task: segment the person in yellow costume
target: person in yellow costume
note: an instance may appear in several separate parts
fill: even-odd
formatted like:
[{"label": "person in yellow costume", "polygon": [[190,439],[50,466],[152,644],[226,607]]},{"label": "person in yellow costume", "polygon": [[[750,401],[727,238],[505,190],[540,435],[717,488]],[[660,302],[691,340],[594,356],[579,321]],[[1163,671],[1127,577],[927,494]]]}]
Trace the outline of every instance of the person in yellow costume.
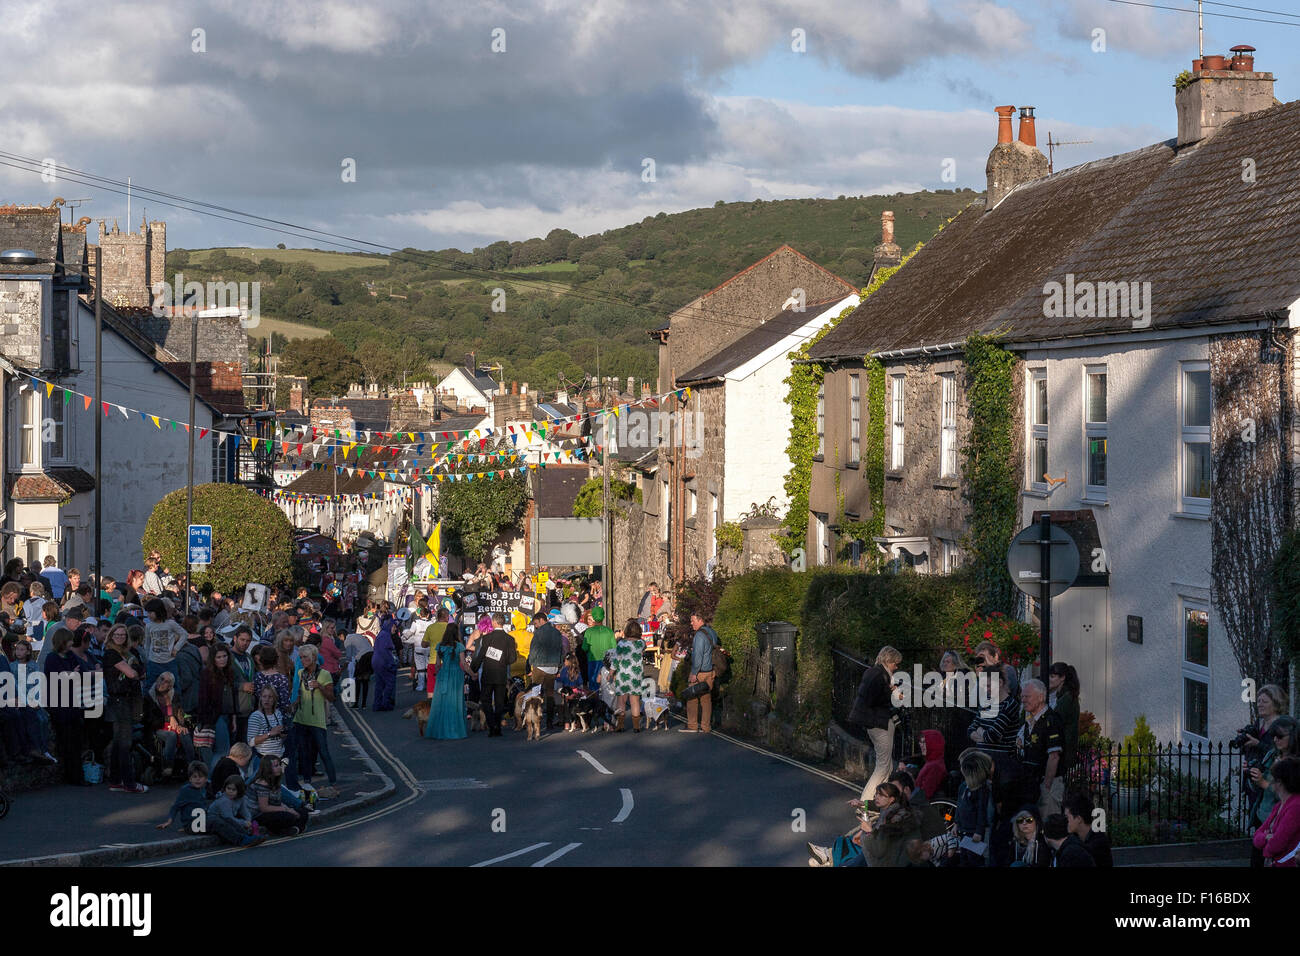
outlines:
[{"label": "person in yellow costume", "polygon": [[511,614],[511,626],[509,632],[514,639],[518,650],[518,656],[510,671],[512,677],[523,677],[526,681],[529,670],[527,659],[532,639],[532,633],[528,628],[528,618],[524,613],[516,609]]}]

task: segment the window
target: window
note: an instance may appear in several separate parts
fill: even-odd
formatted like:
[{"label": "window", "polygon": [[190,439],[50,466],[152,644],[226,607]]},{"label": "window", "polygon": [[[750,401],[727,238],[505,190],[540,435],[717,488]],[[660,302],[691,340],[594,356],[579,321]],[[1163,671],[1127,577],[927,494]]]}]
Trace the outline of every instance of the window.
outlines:
[{"label": "window", "polygon": [[1107,425],[1107,374],[1105,368],[1087,368],[1085,374],[1085,395],[1084,408],[1086,497],[1104,500],[1107,493],[1107,464],[1108,448]]},{"label": "window", "polygon": [[1183,688],[1183,733],[1202,739],[1208,739],[1208,711],[1210,671],[1209,666],[1209,631],[1208,608],[1198,602],[1185,601],[1182,606],[1183,660],[1182,668]]},{"label": "window", "polygon": [[849,463],[859,463],[861,454],[861,407],[860,376],[856,374],[850,374],[850,414]]},{"label": "window", "polygon": [[55,387],[46,401],[49,419],[52,424],[49,439],[45,443],[45,456],[47,461],[63,461],[68,457],[67,438],[67,409],[62,388]]},{"label": "window", "polygon": [[824,514],[814,513],[814,517],[816,529],[816,560],[819,565],[828,565],[832,563],[831,556],[830,537],[828,523],[828,516]]},{"label": "window", "polygon": [[663,480],[661,484],[660,517],[660,522],[661,540],[667,543],[669,536],[670,498],[668,480]]},{"label": "window", "polygon": [[1029,474],[1026,481],[1030,487],[1047,488],[1047,482],[1045,476],[1048,472],[1048,398],[1046,369],[1035,369],[1030,374],[1027,418],[1030,423],[1029,448]]},{"label": "window", "polygon": [[710,557],[716,557],[718,552],[717,539],[717,531],[721,525],[721,515],[719,497],[716,493],[710,493],[711,507],[710,550]]},{"label": "window", "polygon": [[905,375],[896,375],[891,378],[892,385],[891,446],[891,460],[890,467],[894,470],[901,470],[904,463],[904,395]]},{"label": "window", "polygon": [[687,520],[694,519],[697,514],[698,495],[696,489],[690,488],[688,495],[688,509]]},{"label": "window", "polygon": [[819,386],[817,397],[817,406],[816,411],[817,449],[816,454],[819,458],[825,455],[825,388],[824,383]]},{"label": "window", "polygon": [[40,468],[40,459],[39,439],[40,435],[40,398],[36,390],[30,387],[25,387],[19,391],[20,415],[21,420],[19,462],[25,468]]},{"label": "window", "polygon": [[951,373],[940,375],[941,387],[941,477],[955,477],[957,473],[957,430],[956,426],[957,406],[955,374]]},{"label": "window", "polygon": [[946,574],[956,571],[961,566],[961,556],[960,551],[954,542],[946,539],[939,539],[941,555],[941,571]]},{"label": "window", "polygon": [[1210,508],[1211,482],[1210,431],[1211,405],[1211,389],[1208,362],[1185,363],[1182,372],[1181,395],[1181,462],[1182,510],[1189,513],[1208,515]]}]

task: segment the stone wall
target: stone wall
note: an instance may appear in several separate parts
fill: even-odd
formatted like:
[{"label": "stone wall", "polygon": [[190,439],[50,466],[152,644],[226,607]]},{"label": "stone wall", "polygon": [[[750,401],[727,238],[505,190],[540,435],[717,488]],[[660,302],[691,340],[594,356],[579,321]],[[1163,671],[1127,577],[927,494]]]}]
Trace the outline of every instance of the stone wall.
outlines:
[{"label": "stone wall", "polygon": [[[691,433],[698,439],[698,450],[687,449],[683,464],[685,484],[682,574],[689,578],[703,574],[708,560],[713,553],[714,534],[713,495],[722,503],[724,493],[725,445],[725,387],[722,383],[693,388],[686,410],[702,428],[702,434]],[[689,503],[692,489],[695,493],[696,513],[692,517]]]},{"label": "stone wall", "polygon": [[42,294],[42,280],[0,280],[0,354],[15,364],[29,368],[39,368],[44,364],[41,360]]},{"label": "stone wall", "polygon": [[663,375],[661,356],[661,392],[666,382],[688,372],[732,342],[775,315],[796,289],[803,289],[806,302],[842,297],[856,290],[785,245],[729,280],[721,287],[690,303],[672,315],[667,348],[668,376]]},{"label": "stone wall", "polygon": [[[243,369],[248,367],[248,352],[247,333],[237,316],[198,317],[197,360],[201,362],[238,361]],[[179,358],[188,360],[191,349],[191,319],[187,317],[155,316],[150,312],[140,311],[124,316],[146,337]]]}]

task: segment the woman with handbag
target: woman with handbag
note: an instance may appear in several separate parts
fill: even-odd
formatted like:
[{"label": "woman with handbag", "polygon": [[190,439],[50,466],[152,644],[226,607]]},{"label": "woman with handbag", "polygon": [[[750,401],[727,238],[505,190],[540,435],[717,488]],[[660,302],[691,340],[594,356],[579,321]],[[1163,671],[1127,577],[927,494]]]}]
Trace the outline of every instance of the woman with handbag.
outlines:
[{"label": "woman with handbag", "polygon": [[124,625],[118,624],[109,629],[103,660],[108,698],[106,717],[111,721],[113,730],[111,756],[109,767],[110,791],[146,794],[149,788],[135,781],[131,753],[133,728],[137,705],[142,709],[141,673],[129,647],[128,628]]}]

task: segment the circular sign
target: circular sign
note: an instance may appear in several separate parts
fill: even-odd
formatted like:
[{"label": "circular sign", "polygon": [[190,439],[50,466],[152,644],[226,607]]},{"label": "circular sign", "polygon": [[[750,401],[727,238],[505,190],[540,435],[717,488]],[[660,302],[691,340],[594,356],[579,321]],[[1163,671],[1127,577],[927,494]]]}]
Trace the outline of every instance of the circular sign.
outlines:
[{"label": "circular sign", "polygon": [[[1008,552],[1007,569],[1014,584],[1029,596],[1038,598],[1041,591],[1041,527],[1036,523],[1020,531],[1013,540]],[[1080,557],[1077,545],[1069,533],[1053,524],[1050,528],[1050,594],[1053,598],[1068,589],[1077,578],[1080,567]]]}]

